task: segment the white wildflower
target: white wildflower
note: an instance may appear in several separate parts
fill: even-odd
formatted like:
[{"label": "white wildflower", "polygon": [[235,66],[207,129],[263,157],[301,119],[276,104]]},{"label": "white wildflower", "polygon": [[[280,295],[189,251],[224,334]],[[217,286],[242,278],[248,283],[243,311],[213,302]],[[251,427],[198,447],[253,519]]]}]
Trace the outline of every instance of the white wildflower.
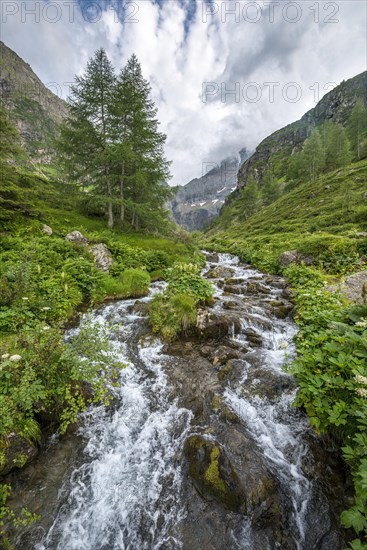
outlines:
[{"label": "white wildflower", "polygon": [[28,301],[30,299],[27,297],[22,297],[23,302],[24,301]]},{"label": "white wildflower", "polygon": [[355,391],[357,392],[355,393],[361,397],[367,398],[367,388],[358,388]]},{"label": "white wildflower", "polygon": [[289,343],[284,340],[279,343],[279,349],[283,349],[284,350],[288,349],[289,345],[287,344]]},{"label": "white wildflower", "polygon": [[362,318],[361,320],[355,323],[356,326],[364,328],[367,328],[367,318]]},{"label": "white wildflower", "polygon": [[43,327],[43,331],[46,331],[50,329],[50,326],[47,325]]},{"label": "white wildflower", "polygon": [[23,358],[19,355],[15,354],[15,355],[10,356],[9,361],[16,362],[20,361]]},{"label": "white wildflower", "polygon": [[42,308],[43,311],[47,311],[51,310],[51,308],[47,306],[46,306]]},{"label": "white wildflower", "polygon": [[367,386],[367,377],[360,375],[355,375],[354,378],[355,381],[359,384]]},{"label": "white wildflower", "polygon": [[2,360],[7,360],[10,356],[7,352],[5,355],[4,353],[1,357]]}]

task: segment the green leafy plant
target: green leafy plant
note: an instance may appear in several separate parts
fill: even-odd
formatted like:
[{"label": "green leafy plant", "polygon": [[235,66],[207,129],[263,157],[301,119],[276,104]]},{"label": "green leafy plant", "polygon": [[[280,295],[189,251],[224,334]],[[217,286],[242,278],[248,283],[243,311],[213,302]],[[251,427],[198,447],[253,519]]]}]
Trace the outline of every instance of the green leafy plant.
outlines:
[{"label": "green leafy plant", "polygon": [[[344,458],[350,467],[354,482],[355,494],[355,504],[341,515],[342,524],[348,528],[353,528],[360,537],[367,537],[367,306],[346,307],[340,299],[325,290],[322,273],[315,269],[294,265],[286,269],[286,274],[292,283],[298,311],[296,320],[300,327],[296,340],[297,344],[297,357],[287,369],[296,377],[299,388],[295,402],[297,406],[304,407],[315,430],[327,434],[341,444]],[[362,548],[362,540],[357,539],[352,543],[351,548]]]}]

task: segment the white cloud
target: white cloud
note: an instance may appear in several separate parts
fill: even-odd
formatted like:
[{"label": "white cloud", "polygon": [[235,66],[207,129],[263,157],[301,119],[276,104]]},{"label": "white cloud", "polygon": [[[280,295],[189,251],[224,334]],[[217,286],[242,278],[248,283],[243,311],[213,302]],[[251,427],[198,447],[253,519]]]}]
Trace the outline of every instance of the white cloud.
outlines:
[{"label": "white cloud", "polygon": [[[151,81],[162,129],[168,136],[166,149],[167,157],[172,160],[173,184],[183,184],[201,174],[203,162],[216,162],[245,146],[251,148],[272,131],[298,118],[315,104],[314,97],[318,85],[320,99],[328,83],[350,78],[366,69],[366,4],[357,0],[330,2],[319,2],[319,22],[315,22],[315,2],[301,1],[284,11],[284,2],[257,2],[259,21],[254,23],[245,20],[244,15],[255,18],[254,3],[239,1],[213,2],[213,16],[207,16],[207,3],[197,0],[196,14],[184,28],[190,0],[163,1],[161,6],[151,0],[134,0],[139,11],[129,10],[127,19],[137,18],[139,22],[119,21],[112,7],[101,13],[97,23],[86,23],[79,9],[75,9],[73,22],[69,21],[69,8],[60,0],[63,18],[54,24],[41,17],[39,23],[29,14],[25,23],[21,23],[20,12],[8,16],[3,28],[3,41],[29,63],[44,82],[70,82],[85,66],[88,58],[101,46],[105,47],[115,67],[120,69],[132,53],[136,53],[142,65],[144,75]],[[255,81],[262,96],[258,102],[250,102],[241,95],[237,103],[229,93],[222,102],[219,94],[204,104],[201,97],[203,82],[213,82],[220,87],[222,82],[230,90],[237,84],[241,92],[253,93],[256,89],[245,86]],[[286,100],[284,94],[294,92],[289,82],[296,82],[303,95],[294,103]],[[274,102],[270,102],[269,89],[265,82],[279,83],[274,89]],[[28,0],[27,7],[39,4],[42,11],[43,1]],[[299,22],[284,21],[300,14]],[[229,9],[235,10],[236,15],[227,13]],[[332,17],[339,22],[326,22]],[[269,19],[273,12],[274,22]],[[249,4],[247,12],[242,11]]]}]

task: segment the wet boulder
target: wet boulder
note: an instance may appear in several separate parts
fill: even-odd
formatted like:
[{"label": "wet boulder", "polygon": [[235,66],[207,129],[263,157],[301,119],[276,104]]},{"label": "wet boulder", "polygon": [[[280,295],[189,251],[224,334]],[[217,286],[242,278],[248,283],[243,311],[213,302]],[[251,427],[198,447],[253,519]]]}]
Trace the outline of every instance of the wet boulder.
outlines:
[{"label": "wet boulder", "polygon": [[3,456],[0,465],[0,476],[6,475],[16,468],[21,468],[31,461],[37,454],[38,450],[36,446],[28,440],[19,434],[12,432],[6,436],[6,446],[1,449]]},{"label": "wet boulder", "polygon": [[245,294],[246,292],[246,288],[242,286],[236,285],[225,284],[223,287],[223,291],[226,293],[238,295]]},{"label": "wet boulder", "polygon": [[271,311],[276,317],[280,319],[284,319],[288,317],[294,309],[294,305],[289,302],[287,302],[279,300],[272,300],[268,303],[271,307]]},{"label": "wet boulder", "polygon": [[261,282],[253,279],[249,279],[247,284],[246,291],[247,293],[252,294],[269,294],[271,289]]},{"label": "wet boulder", "polygon": [[261,335],[256,332],[253,328],[248,328],[243,331],[246,336],[247,339],[252,345],[260,347],[262,346],[263,342]]},{"label": "wet boulder", "polygon": [[212,310],[203,309],[199,309],[197,317],[196,331],[201,339],[207,339],[211,338],[218,339],[223,337],[231,333],[238,333],[241,329],[241,323],[238,315],[228,313],[228,314],[219,313]]},{"label": "wet boulder", "polygon": [[220,347],[214,350],[209,356],[209,357],[212,362],[213,366],[224,365],[228,360],[238,358],[239,354],[237,350],[224,346],[220,346]]},{"label": "wet boulder", "polygon": [[148,315],[149,311],[149,303],[138,300],[137,300],[132,307],[132,313],[139,315],[145,316]]},{"label": "wet boulder", "polygon": [[189,472],[195,487],[201,496],[207,500],[216,500],[223,504],[229,509],[235,512],[241,512],[245,513],[245,498],[244,491],[237,474],[228,458],[224,448],[215,442],[198,435],[193,435],[186,440],[185,449],[185,453],[189,463]]},{"label": "wet boulder", "polygon": [[218,263],[219,261],[219,257],[218,253],[214,253],[208,252],[209,253],[205,253],[206,259],[207,262],[212,263]]},{"label": "wet boulder", "polygon": [[204,277],[217,279],[220,278],[226,279],[231,278],[235,271],[231,268],[223,266],[218,265],[206,272]]}]

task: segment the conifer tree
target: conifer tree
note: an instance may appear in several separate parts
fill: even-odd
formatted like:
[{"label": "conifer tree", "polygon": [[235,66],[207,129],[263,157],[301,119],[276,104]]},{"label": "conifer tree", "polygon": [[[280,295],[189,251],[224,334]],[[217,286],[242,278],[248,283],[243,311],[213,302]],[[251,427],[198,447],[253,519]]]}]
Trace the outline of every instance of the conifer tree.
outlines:
[{"label": "conifer tree", "polygon": [[366,154],[365,147],[362,147],[364,140],[366,140],[367,132],[367,110],[364,105],[362,100],[358,99],[355,104],[352,111],[348,124],[347,129],[348,136],[350,140],[353,153],[356,159],[359,160]]},{"label": "conifer tree", "polygon": [[108,218],[108,227],[114,227],[112,178],[110,171],[109,156],[111,125],[111,101],[115,79],[113,68],[103,48],[100,48],[89,61],[84,75],[76,78],[76,83],[71,87],[70,108],[70,115],[62,127],[58,146],[60,153],[60,163],[66,168],[68,175],[76,180],[81,184],[90,187],[92,193],[101,197],[107,202]]},{"label": "conifer tree", "polygon": [[327,122],[322,126],[321,131],[322,140],[324,144],[325,152],[325,167],[331,170],[348,164],[351,160],[351,156],[350,145],[345,128],[339,124],[330,122]]},{"label": "conifer tree", "polygon": [[246,184],[242,190],[239,202],[242,208],[242,216],[245,220],[251,216],[259,210],[260,204],[260,193],[258,185],[255,179],[251,175],[248,179]]},{"label": "conifer tree", "polygon": [[261,182],[262,186],[261,194],[262,196],[264,207],[270,204],[279,198],[280,192],[279,186],[274,176],[270,170],[267,170],[264,175]]},{"label": "conifer tree", "polygon": [[164,156],[163,146],[167,137],[158,130],[159,123],[156,117],[157,110],[150,97],[151,89],[149,84],[144,78],[137,57],[133,54],[118,77],[113,98],[114,154],[118,171],[118,184],[121,204],[120,211],[120,219],[124,221],[126,206],[129,211],[132,226],[137,229],[141,225],[151,224],[156,220],[164,216],[163,206],[170,193],[169,188],[162,185],[169,177],[169,165]]},{"label": "conifer tree", "polygon": [[302,156],[304,166],[310,180],[314,181],[320,172],[324,168],[325,162],[325,152],[318,129],[314,129],[311,134],[306,140],[303,147]]}]

